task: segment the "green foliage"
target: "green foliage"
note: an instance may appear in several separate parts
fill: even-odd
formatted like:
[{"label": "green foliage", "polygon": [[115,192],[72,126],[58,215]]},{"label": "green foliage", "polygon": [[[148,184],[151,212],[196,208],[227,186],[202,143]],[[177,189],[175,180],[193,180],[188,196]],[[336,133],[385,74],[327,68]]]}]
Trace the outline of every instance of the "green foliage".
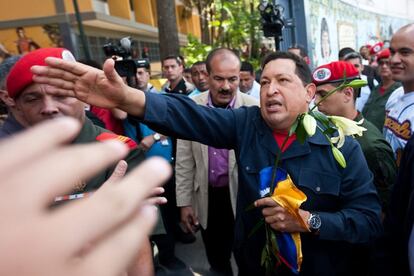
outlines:
[{"label": "green foliage", "polygon": [[239,53],[242,59],[251,62],[256,69],[260,66],[258,49],[260,41],[261,33],[260,15],[257,8],[260,0],[217,0],[213,1],[199,0],[190,0],[191,4],[195,7],[201,8],[200,12],[205,15],[209,15],[209,31],[211,38],[211,43],[208,45],[199,42],[197,38],[191,35],[188,36],[189,44],[182,49],[182,52],[188,62],[189,65],[204,58],[211,49],[219,47],[226,47],[234,50]]},{"label": "green foliage", "polygon": [[187,46],[182,48],[182,53],[185,58],[188,65],[191,66],[194,62],[205,60],[208,54],[212,49],[212,46],[204,44],[198,40],[195,36],[194,36],[190,34],[187,36],[188,42]]}]

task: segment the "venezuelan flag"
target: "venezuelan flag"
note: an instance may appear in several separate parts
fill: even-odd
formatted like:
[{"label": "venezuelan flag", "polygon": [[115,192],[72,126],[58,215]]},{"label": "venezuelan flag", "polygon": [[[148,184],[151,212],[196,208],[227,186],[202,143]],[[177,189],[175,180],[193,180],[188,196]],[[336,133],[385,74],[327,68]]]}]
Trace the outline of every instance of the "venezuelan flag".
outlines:
[{"label": "venezuelan flag", "polygon": [[[266,167],[260,171],[260,190],[261,196],[267,194],[271,194],[271,197],[274,201],[287,210],[294,216],[307,228],[307,226],[299,214],[299,207],[307,198],[305,194],[295,186],[287,172],[279,168],[277,169],[274,192],[270,191],[270,183],[272,179],[272,167]],[[302,254],[300,233],[285,233],[277,232],[276,237],[279,249],[278,253],[281,261],[295,274],[299,274],[302,261]]]}]

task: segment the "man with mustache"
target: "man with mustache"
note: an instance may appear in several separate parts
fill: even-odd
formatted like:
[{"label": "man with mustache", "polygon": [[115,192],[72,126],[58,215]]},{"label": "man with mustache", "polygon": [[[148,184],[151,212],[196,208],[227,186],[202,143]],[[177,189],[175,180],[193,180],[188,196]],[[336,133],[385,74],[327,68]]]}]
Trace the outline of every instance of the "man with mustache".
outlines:
[{"label": "man with mustache", "polygon": [[[194,232],[201,224],[201,232],[211,270],[224,275],[233,275],[230,260],[232,250],[234,226],[234,219],[238,186],[236,161],[234,151],[225,149],[219,149],[201,144],[201,143],[177,139],[176,166],[176,184],[177,206],[181,207],[181,220],[187,231]],[[240,59],[232,51],[222,48],[211,51],[207,58],[207,77],[209,92],[194,96],[193,100],[197,103],[211,108],[232,109],[244,106],[258,105],[258,101],[254,98],[238,91],[240,68]]]}]

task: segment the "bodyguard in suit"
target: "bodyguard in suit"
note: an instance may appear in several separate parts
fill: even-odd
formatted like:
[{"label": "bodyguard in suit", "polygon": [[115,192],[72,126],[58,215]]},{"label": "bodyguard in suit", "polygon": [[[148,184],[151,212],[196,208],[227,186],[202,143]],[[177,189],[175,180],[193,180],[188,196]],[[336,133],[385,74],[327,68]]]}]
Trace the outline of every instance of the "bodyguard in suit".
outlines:
[{"label": "bodyguard in suit", "polygon": [[[181,207],[181,220],[189,232],[193,232],[200,225],[207,256],[212,270],[227,275],[232,275],[230,260],[233,241],[234,221],[238,183],[238,175],[234,150],[220,149],[185,140],[177,140],[176,169],[176,184],[177,206]],[[209,91],[192,97],[196,103],[212,108],[233,109],[245,106],[258,105],[258,101],[254,98],[238,91],[240,67],[240,60],[233,52],[227,49],[219,49],[210,53],[207,63],[208,73]]]}]

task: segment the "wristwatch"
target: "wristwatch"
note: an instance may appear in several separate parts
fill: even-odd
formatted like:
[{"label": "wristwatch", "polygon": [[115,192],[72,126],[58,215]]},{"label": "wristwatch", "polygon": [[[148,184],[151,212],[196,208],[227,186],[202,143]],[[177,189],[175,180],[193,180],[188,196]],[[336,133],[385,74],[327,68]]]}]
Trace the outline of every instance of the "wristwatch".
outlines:
[{"label": "wristwatch", "polygon": [[310,213],[310,215],[308,221],[309,228],[312,234],[313,233],[318,233],[320,229],[321,225],[321,219],[319,215],[315,213]]},{"label": "wristwatch", "polygon": [[161,137],[159,133],[155,133],[153,136],[153,137],[155,141],[156,142],[160,141]]}]

